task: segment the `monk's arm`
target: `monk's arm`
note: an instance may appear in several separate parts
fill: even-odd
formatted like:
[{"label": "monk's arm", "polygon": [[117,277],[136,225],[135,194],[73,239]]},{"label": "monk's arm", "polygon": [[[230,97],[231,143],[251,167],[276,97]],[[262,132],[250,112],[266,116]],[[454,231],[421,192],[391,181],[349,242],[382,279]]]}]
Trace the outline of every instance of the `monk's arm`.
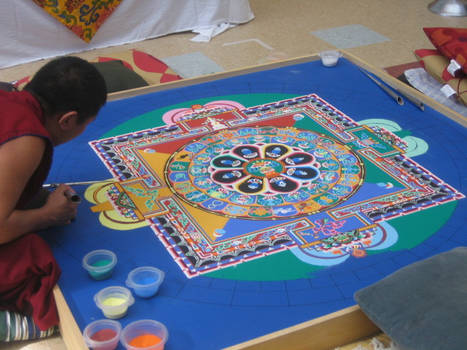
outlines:
[{"label": "monk's arm", "polygon": [[40,163],[45,150],[45,141],[41,138],[33,136],[23,136],[7,142],[0,146],[0,239],[0,244],[8,242],[26,233],[33,232],[55,225],[66,224],[76,213],[76,205],[72,204],[61,192],[65,188],[57,189],[59,191],[50,196],[45,205],[41,208],[28,210],[19,210],[15,209],[17,203],[28,181]]}]

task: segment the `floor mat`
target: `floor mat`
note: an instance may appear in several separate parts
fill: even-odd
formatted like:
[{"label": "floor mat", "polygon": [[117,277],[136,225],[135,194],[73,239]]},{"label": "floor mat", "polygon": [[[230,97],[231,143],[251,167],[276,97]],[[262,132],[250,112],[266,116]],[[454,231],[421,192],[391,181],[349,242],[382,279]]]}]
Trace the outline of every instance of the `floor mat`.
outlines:
[{"label": "floor mat", "polygon": [[355,25],[349,25],[316,31],[311,32],[311,34],[329,43],[338,48],[344,49],[373,44],[391,40],[386,37],[362,25],[357,24]]},{"label": "floor mat", "polygon": [[164,58],[163,61],[168,65],[181,76],[184,78],[190,78],[203,75],[221,72],[225,70],[219,65],[201,52],[194,52],[192,53]]}]

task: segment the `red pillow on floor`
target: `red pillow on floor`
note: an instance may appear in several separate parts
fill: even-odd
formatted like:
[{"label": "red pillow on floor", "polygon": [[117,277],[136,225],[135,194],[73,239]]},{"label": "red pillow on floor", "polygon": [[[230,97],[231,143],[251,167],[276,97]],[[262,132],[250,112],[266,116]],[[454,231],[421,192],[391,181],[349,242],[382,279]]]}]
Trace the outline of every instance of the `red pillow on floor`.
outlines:
[{"label": "red pillow on floor", "polygon": [[461,67],[463,71],[467,74],[467,28],[434,27],[435,28],[423,28],[426,35],[436,48],[445,56],[456,61]]},{"label": "red pillow on floor", "polygon": [[182,78],[163,62],[149,54],[139,50],[133,49],[134,50],[129,50],[113,53],[107,56],[100,56],[98,59],[99,62],[103,62],[111,60],[121,60],[125,66],[133,70],[145,80],[149,85],[164,83],[182,79]]}]

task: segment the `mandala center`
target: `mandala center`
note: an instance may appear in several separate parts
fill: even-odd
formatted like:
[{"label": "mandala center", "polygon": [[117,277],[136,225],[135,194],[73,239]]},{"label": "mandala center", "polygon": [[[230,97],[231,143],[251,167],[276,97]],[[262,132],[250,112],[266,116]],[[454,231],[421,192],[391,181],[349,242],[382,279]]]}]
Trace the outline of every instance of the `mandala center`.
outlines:
[{"label": "mandala center", "polygon": [[272,178],[270,177],[274,177],[283,172],[284,168],[280,162],[274,160],[264,159],[259,159],[249,162],[246,166],[246,171],[250,174],[254,176]]},{"label": "mandala center", "polygon": [[327,136],[313,131],[294,128],[248,127],[240,127],[221,131],[194,140],[172,156],[166,166],[166,178],[175,194],[193,206],[214,213],[243,219],[266,220],[273,218],[287,218],[303,216],[324,211],[339,204],[354,194],[360,186],[364,171],[362,164],[357,156],[350,148]]}]

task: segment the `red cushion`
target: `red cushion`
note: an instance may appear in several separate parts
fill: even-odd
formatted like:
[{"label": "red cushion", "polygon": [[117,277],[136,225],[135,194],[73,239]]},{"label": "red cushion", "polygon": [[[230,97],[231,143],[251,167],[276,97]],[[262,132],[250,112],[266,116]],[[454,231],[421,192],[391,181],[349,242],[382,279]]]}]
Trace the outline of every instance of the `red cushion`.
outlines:
[{"label": "red cushion", "polygon": [[99,57],[97,61],[102,62],[112,60],[120,60],[128,68],[132,69],[151,85],[163,83],[183,79],[163,62],[159,60],[151,55],[139,50],[134,49],[115,53],[109,56],[103,57]]},{"label": "red cushion", "polygon": [[461,66],[464,73],[467,73],[467,28],[434,27],[435,28],[423,28],[426,35],[436,48],[446,57],[450,59],[453,59]]}]

